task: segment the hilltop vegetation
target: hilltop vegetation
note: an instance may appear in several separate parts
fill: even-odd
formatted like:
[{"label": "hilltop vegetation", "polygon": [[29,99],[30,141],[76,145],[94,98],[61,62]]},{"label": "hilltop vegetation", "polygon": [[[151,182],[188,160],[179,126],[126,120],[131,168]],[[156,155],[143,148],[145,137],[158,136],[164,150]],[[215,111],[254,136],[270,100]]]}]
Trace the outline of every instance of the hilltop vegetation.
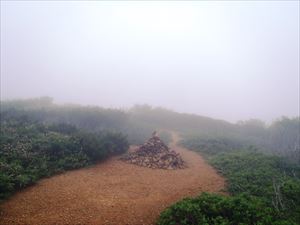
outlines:
[{"label": "hilltop vegetation", "polygon": [[[288,118],[284,117],[273,122],[270,126],[266,126],[264,122],[254,119],[246,121],[241,121],[236,124],[201,116],[182,113],[179,113],[159,107],[155,108],[147,105],[137,105],[128,110],[112,109],[107,109],[93,106],[65,105],[58,105],[53,103],[53,99],[46,97],[35,99],[7,101],[1,102],[1,116],[3,117],[18,114],[27,116],[31,119],[43,123],[61,123],[70,124],[79,128],[90,132],[94,132],[106,130],[121,132],[127,135],[129,142],[133,144],[140,144],[152,134],[153,130],[169,130],[176,131],[187,139],[195,138],[196,139],[221,139],[247,146],[252,145],[258,147],[263,151],[272,153],[295,160],[300,164],[300,122],[299,117],[295,118]],[[164,137],[168,138],[165,133]]]},{"label": "hilltop vegetation", "polygon": [[1,149],[0,160],[0,200],[6,198],[15,191],[34,183],[40,178],[45,177],[67,170],[83,167],[104,159],[109,156],[125,152],[128,148],[128,143],[125,136],[119,133],[103,132],[88,133],[68,124],[44,124],[30,120],[27,116],[21,115],[14,115],[10,117],[7,115],[1,118],[0,149]]},{"label": "hilltop vegetation", "polygon": [[187,199],[172,206],[162,213],[158,225],[183,224],[296,224],[300,219],[300,180],[300,171],[299,167],[300,159],[300,123],[299,118],[282,118],[267,126],[259,120],[253,120],[245,121],[234,124],[201,116],[179,113],[161,108],[155,108],[145,105],[138,105],[128,110],[106,109],[99,107],[54,104],[51,98],[45,98],[1,102],[0,167],[0,199],[5,198],[15,191],[31,184],[43,177],[67,170],[86,166],[112,155],[121,153],[127,150],[129,144],[141,144],[149,137],[154,130],[161,130],[161,137],[166,143],[171,139],[168,130],[176,131],[181,134],[184,139],[181,144],[188,148],[201,153],[228,181],[227,191],[233,196],[227,197],[208,194],[204,194],[194,199]]},{"label": "hilltop vegetation", "polygon": [[[126,135],[131,144],[141,144],[151,135],[153,131],[161,128],[160,124],[136,120],[135,114],[135,110],[129,111],[130,112],[117,109],[108,109],[92,106],[68,105],[58,105],[53,103],[53,98],[45,97],[35,99],[19,100],[5,101],[1,102],[1,111],[0,111],[2,120],[13,117],[26,117],[32,121],[34,121],[46,124],[59,124],[61,123],[71,125],[84,131],[91,132],[107,131],[116,132],[120,132]],[[170,138],[167,132],[160,132],[162,138],[167,144]]]},{"label": "hilltop vegetation", "polygon": [[195,198],[187,198],[173,205],[162,212],[160,217],[157,222],[158,225],[200,225],[292,225],[292,224],[281,219],[273,213],[271,209],[265,206],[263,202],[256,198],[247,196],[238,196],[230,197],[213,194],[203,193],[201,195]]},{"label": "hilltop vegetation", "polygon": [[231,197],[220,196],[213,194],[203,194],[198,197],[193,199],[189,198],[179,202],[166,209],[161,215],[158,221],[158,225],[183,224],[265,224],[287,224],[285,225],[299,224],[300,218],[300,168],[299,164],[291,162],[285,158],[273,155],[266,154],[251,146],[247,148],[241,143],[232,140],[220,139],[194,139],[182,140],[182,145],[201,153],[227,180],[227,190],[231,195]]}]

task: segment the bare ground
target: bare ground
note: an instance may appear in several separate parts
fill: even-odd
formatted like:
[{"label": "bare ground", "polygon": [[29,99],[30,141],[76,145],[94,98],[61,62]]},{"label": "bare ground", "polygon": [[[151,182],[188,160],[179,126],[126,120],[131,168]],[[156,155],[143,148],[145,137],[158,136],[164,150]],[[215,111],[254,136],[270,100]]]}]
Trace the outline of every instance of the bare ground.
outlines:
[{"label": "bare ground", "polygon": [[43,179],[35,185],[24,190],[16,194],[11,198],[0,206],[1,217],[0,218],[0,224],[15,225],[64,225],[69,224],[73,225],[77,224],[94,225],[147,225],[154,224],[161,211],[168,206],[177,201],[185,197],[196,195],[204,191],[213,192],[220,192],[224,187],[224,179],[218,175],[214,169],[206,163],[200,155],[176,145],[178,138],[174,133],[171,148],[180,153],[183,159],[187,162],[188,168],[177,170],[166,170],[145,168],[123,162],[119,160],[115,157],[92,167],[68,172],[47,179]]}]

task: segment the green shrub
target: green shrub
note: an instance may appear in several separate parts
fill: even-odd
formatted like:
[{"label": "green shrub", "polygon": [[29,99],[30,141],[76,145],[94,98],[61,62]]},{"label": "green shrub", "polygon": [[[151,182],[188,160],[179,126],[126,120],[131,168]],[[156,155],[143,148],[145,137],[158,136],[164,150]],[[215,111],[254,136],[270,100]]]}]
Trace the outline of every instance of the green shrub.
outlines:
[{"label": "green shrub", "polygon": [[39,123],[26,119],[22,116],[1,120],[0,147],[0,200],[6,198],[15,191],[25,187],[34,183],[42,177],[49,176],[67,170],[83,167],[99,160],[103,160],[109,156],[125,152],[128,148],[128,143],[126,137],[119,133],[104,132],[90,133],[80,131],[73,126],[65,124],[52,124],[48,125]]},{"label": "green shrub", "polygon": [[162,212],[157,222],[158,225],[274,225],[293,224],[292,222],[284,221],[279,218],[274,214],[272,209],[266,206],[260,199],[243,195],[231,197],[223,196],[215,194],[202,193],[201,195],[195,198],[187,198],[173,205]]},{"label": "green shrub", "polygon": [[[236,150],[237,144],[233,140],[228,141],[213,139],[200,139],[187,139],[182,142],[183,145],[203,154],[210,164],[212,164],[227,180],[227,191],[233,195],[233,199],[241,195],[245,198],[254,199],[258,199],[264,207],[270,209],[275,219],[272,224],[300,224],[300,166],[291,162],[285,158],[263,153],[252,146],[247,148]],[[232,224],[223,221],[221,224]],[[216,221],[210,224],[219,224]],[[261,224],[268,224],[267,221]],[[239,203],[233,201],[233,203]],[[265,209],[259,209],[262,211]]]},{"label": "green shrub", "polygon": [[221,152],[230,152],[236,149],[242,148],[244,145],[241,141],[233,140],[226,138],[207,138],[201,137],[203,138],[194,138],[186,139],[182,140],[180,144],[187,148],[192,150],[195,151],[200,152],[206,157],[213,156]]}]

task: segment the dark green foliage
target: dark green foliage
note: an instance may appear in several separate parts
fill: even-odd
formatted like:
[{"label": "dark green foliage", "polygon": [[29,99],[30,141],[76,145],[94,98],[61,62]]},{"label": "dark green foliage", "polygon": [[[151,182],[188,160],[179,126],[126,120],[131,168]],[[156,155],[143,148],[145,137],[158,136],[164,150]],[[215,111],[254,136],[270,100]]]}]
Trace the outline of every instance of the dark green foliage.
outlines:
[{"label": "dark green foliage", "polygon": [[282,220],[275,215],[272,209],[266,206],[260,199],[244,195],[230,197],[213,194],[203,193],[201,195],[195,198],[187,198],[173,205],[162,212],[157,224],[160,225],[289,225],[295,224],[294,223]]},{"label": "dark green foliage", "polygon": [[48,125],[36,122],[19,112],[10,116],[7,114],[1,118],[0,149],[0,199],[4,199],[17,190],[32,184],[42,177],[49,176],[62,171],[83,167],[99,160],[102,160],[109,156],[125,152],[128,148],[128,143],[125,137],[119,133],[104,132],[90,133],[80,131],[74,126],[66,124],[52,124]]},{"label": "dark green foliage", "polygon": [[237,142],[232,140],[225,142],[222,138],[221,140],[213,139],[205,139],[189,139],[182,142],[183,145],[203,154],[208,160],[223,176],[227,178],[227,189],[233,196],[242,194],[246,196],[254,196],[264,203],[266,207],[272,209],[274,215],[290,224],[293,223],[297,224],[300,220],[300,165],[293,163],[288,159],[273,155],[268,155],[260,151],[254,147],[245,147],[241,150],[236,150],[239,146]]},{"label": "dark green foliage", "polygon": [[243,193],[248,193],[254,195],[271,199],[272,193],[273,193],[272,186],[273,182],[277,182],[288,179],[293,179],[287,174],[291,174],[293,171],[288,168],[282,168],[283,161],[279,157],[273,156],[269,156],[259,152],[255,151],[241,151],[243,150],[226,153],[221,153],[217,155],[210,160],[210,163],[221,172],[224,176],[228,178],[229,182],[229,191],[234,194]]},{"label": "dark green foliage", "polygon": [[219,154],[209,161],[228,179],[228,190],[233,194],[245,193],[249,195],[256,196],[263,200],[266,204],[287,218],[290,217],[300,221],[300,181],[299,176],[300,168],[292,164],[289,168],[283,160],[276,156],[268,156],[258,152],[238,151],[226,154]]},{"label": "dark green foliage", "polygon": [[104,159],[107,155],[114,155],[119,154],[124,152],[128,149],[129,145],[127,141],[124,137],[124,136],[120,134],[113,133],[107,132],[109,133],[79,133],[79,134],[75,136],[79,143],[79,145],[83,150],[83,151],[92,161],[96,161]]}]

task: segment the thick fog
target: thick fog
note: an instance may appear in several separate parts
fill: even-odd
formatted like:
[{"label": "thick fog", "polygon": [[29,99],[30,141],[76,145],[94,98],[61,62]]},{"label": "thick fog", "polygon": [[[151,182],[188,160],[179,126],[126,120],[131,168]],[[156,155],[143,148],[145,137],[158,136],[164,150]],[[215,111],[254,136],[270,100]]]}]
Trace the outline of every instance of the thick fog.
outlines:
[{"label": "thick fog", "polygon": [[74,103],[119,108],[127,108],[135,104],[146,104],[161,106],[181,112],[195,113],[201,115],[233,121],[257,118],[270,121],[283,115],[292,116],[299,116],[299,1],[282,2],[278,1],[270,2],[231,1],[227,2],[183,2],[179,1],[173,2],[137,2],[51,1],[35,1],[31,2],[17,1],[1,1],[1,100],[45,96],[51,96],[59,103]]}]

